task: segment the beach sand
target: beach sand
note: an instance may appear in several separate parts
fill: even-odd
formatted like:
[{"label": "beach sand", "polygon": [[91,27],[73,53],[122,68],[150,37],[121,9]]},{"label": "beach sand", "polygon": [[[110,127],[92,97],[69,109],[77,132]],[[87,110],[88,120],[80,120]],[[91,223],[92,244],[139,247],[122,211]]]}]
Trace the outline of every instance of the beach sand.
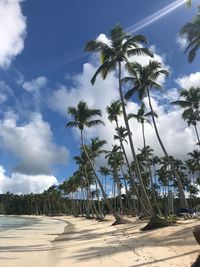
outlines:
[{"label": "beach sand", "polygon": [[103,266],[124,267],[144,267],[163,267],[189,267],[196,259],[200,252],[200,247],[196,242],[192,234],[193,226],[200,225],[200,221],[194,220],[181,221],[177,225],[152,231],[142,232],[140,230],[146,223],[138,222],[131,218],[127,224],[115,226],[111,226],[112,217],[108,216],[106,221],[102,222],[98,222],[94,220],[87,220],[83,218],[76,218],[63,216],[54,218],[41,217],[40,222],[30,227],[26,227],[15,230],[7,230],[0,233],[0,267],[67,267],[71,266],[82,267]]}]

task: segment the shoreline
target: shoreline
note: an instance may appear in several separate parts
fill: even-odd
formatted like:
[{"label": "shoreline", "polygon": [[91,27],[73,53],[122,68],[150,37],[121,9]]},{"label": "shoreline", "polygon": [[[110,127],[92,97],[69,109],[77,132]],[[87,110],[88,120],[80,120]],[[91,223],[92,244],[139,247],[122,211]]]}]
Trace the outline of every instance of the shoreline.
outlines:
[{"label": "shoreline", "polygon": [[94,220],[87,220],[81,217],[75,218],[71,216],[58,216],[54,217],[40,216],[28,216],[41,219],[41,223],[35,225],[35,227],[6,231],[1,238],[3,246],[0,246],[0,262],[3,267],[26,267],[28,262],[29,267],[63,267],[70,266],[83,267],[102,266],[141,267],[145,266],[158,267],[189,267],[196,259],[200,252],[200,247],[196,242],[192,234],[193,227],[200,224],[198,220],[179,221],[177,225],[150,231],[142,232],[140,230],[147,222],[140,222],[129,219],[129,223],[115,226],[111,225],[113,221],[112,216],[106,216],[106,220],[102,222],[98,222]]}]

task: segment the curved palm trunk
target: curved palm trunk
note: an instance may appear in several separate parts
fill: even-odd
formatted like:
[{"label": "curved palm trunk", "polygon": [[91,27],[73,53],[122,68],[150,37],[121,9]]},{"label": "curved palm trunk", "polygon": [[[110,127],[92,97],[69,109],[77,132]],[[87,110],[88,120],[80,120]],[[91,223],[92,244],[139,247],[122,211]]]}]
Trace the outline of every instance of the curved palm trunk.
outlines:
[{"label": "curved palm trunk", "polygon": [[200,140],[198,132],[197,127],[195,124],[194,126],[197,137],[199,148],[200,146]]},{"label": "curved palm trunk", "polygon": [[[96,193],[98,206],[99,214],[97,217],[97,219],[102,221],[103,219],[102,208],[101,210],[100,199],[98,189],[98,187],[96,179],[95,178],[95,183]],[[95,161],[93,158],[93,167],[95,165]]]},{"label": "curved palm trunk", "polygon": [[126,127],[126,128],[128,132],[129,142],[131,150],[133,157],[135,163],[136,171],[137,174],[139,179],[142,192],[142,194],[143,194],[150,213],[152,215],[154,215],[154,212],[148,196],[145,189],[142,178],[139,166],[136,155],[132,139],[131,134],[131,133],[127,117],[125,105],[122,89],[121,82],[121,63],[120,61],[118,62],[119,68],[118,78],[119,82],[119,89],[120,97],[122,104],[122,108],[124,120]]},{"label": "curved palm trunk", "polygon": [[97,182],[95,178],[95,185],[97,198],[98,206],[98,208],[100,216],[98,216],[99,221],[100,220],[103,220],[103,216],[101,207],[100,203],[100,199],[99,195]]},{"label": "curved palm trunk", "polygon": [[[140,196],[136,185],[135,182],[134,176],[131,169],[130,164],[128,160],[128,158],[124,147],[123,142],[120,136],[119,135],[120,140],[120,144],[123,152],[127,167],[128,167],[130,177],[132,182],[133,188],[136,194],[138,200],[141,206],[143,211],[147,214],[149,214],[149,212],[146,208]],[[116,121],[117,129],[119,129],[118,121]]]},{"label": "curved palm trunk", "polygon": [[81,139],[83,146],[83,148],[89,163],[91,167],[95,177],[98,183],[101,190],[106,203],[110,211],[113,215],[115,219],[117,224],[122,223],[122,220],[121,219],[116,213],[111,206],[108,200],[102,184],[98,176],[99,175],[97,175],[91,160],[85,148],[85,146],[83,140],[83,133],[81,129]]},{"label": "curved palm trunk", "polygon": [[120,213],[123,214],[125,213],[123,204],[122,199],[120,184],[119,176],[118,175],[117,170],[114,174],[113,172],[113,177],[116,182],[116,186],[118,195],[120,210]]},{"label": "curved palm trunk", "polygon": [[164,146],[159,134],[155,120],[154,112],[152,106],[149,90],[147,87],[147,92],[149,104],[152,113],[152,117],[153,123],[157,138],[164,153],[166,157],[169,164],[170,165],[174,175],[176,178],[178,186],[180,198],[180,203],[182,208],[188,208],[188,205],[183,188],[183,186],[179,176],[176,170],[172,161],[171,161],[169,156]]},{"label": "curved palm trunk", "polygon": [[124,183],[126,195],[127,201],[127,206],[129,211],[132,211],[132,208],[130,200],[130,193],[128,189],[127,183],[125,177],[122,165],[120,165],[120,168]]},{"label": "curved palm trunk", "polygon": [[[162,213],[159,206],[156,195],[156,191],[153,185],[153,181],[152,172],[150,164],[150,161],[147,153],[145,149],[144,151],[145,153],[146,163],[148,166],[149,174],[151,181],[152,194],[154,203],[156,207],[157,211],[159,215],[162,215]],[[142,132],[143,138],[144,150],[146,147],[146,142],[145,133],[144,124],[142,121]]]}]

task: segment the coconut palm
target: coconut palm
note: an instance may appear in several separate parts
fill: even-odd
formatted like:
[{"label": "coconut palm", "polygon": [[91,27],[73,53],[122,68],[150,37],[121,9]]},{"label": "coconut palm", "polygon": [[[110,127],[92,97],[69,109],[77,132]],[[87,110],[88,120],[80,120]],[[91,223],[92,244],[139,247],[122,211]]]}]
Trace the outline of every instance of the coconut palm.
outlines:
[{"label": "coconut palm", "polygon": [[180,36],[186,37],[188,42],[188,46],[186,48],[185,53],[189,52],[188,57],[189,64],[190,63],[192,63],[195,57],[200,46],[200,9],[199,7],[198,13],[194,19],[193,20],[193,21],[188,23],[183,26],[180,32]]},{"label": "coconut palm", "polygon": [[196,172],[198,171],[199,173],[200,169],[200,151],[196,150],[192,150],[194,151],[188,153],[189,156],[191,156],[191,160],[190,158],[189,160],[191,164],[190,167],[192,168],[190,169]]},{"label": "coconut palm", "polygon": [[123,79],[126,82],[130,82],[133,86],[126,94],[126,100],[130,99],[135,92],[141,100],[147,95],[149,105],[151,112],[152,120],[156,135],[160,145],[172,169],[173,173],[176,178],[178,184],[180,199],[180,203],[182,207],[188,207],[187,201],[185,195],[181,181],[179,176],[174,166],[173,162],[170,158],[161,138],[157,126],[155,117],[155,113],[153,109],[152,102],[150,94],[150,90],[157,89],[161,90],[162,88],[157,79],[161,76],[168,76],[168,71],[162,68],[161,63],[156,61],[150,61],[148,65],[143,66],[138,63],[132,63],[130,67],[131,67],[130,71],[132,75],[131,77],[127,77]]},{"label": "coconut palm", "polygon": [[198,87],[196,88],[192,87],[188,89],[190,90],[182,89],[180,92],[180,97],[185,99],[182,99],[177,101],[173,101],[172,104],[178,105],[185,110],[183,111],[182,115],[182,118],[187,122],[189,126],[192,125],[194,126],[198,142],[199,147],[200,145],[200,140],[197,128],[197,122],[200,121],[200,88]]},{"label": "coconut palm", "polygon": [[84,143],[83,132],[84,128],[86,127],[90,127],[98,125],[104,123],[100,120],[96,119],[94,119],[94,117],[99,116],[101,116],[101,111],[98,109],[90,109],[85,102],[81,101],[80,101],[77,106],[78,107],[69,107],[68,109],[68,113],[72,116],[74,120],[67,123],[66,127],[74,127],[79,128],[79,129],[81,133],[81,138],[82,148],[85,153],[86,156],[91,168],[98,183],[101,189],[104,198],[108,207],[115,218],[116,219],[116,223],[121,223],[121,220],[114,210],[112,208],[108,200],[102,184],[95,170],[92,162],[87,152],[87,150]]},{"label": "coconut palm", "polygon": [[[142,128],[142,132],[144,148],[146,147],[145,131],[144,124],[145,122],[151,124],[148,118],[148,117],[152,117],[152,111],[148,112],[146,112],[146,108],[144,103],[142,101],[141,106],[138,110],[137,114],[130,113],[128,116],[129,119],[133,118],[137,120],[140,124],[141,122]],[[154,111],[154,116],[157,117],[158,117],[156,113]]]},{"label": "coconut palm", "polygon": [[122,126],[119,126],[118,118],[122,113],[122,105],[120,101],[115,101],[111,103],[111,105],[106,107],[106,110],[108,114],[108,118],[110,122],[111,122],[115,121],[116,125],[116,129],[117,135],[114,135],[114,140],[119,140],[122,151],[123,152],[126,163],[127,166],[129,171],[131,182],[132,185],[137,196],[139,202],[140,202],[144,212],[148,213],[142,200],[140,196],[139,195],[135,182],[134,175],[131,169],[130,163],[129,162],[128,157],[126,153],[125,148],[123,143],[126,142],[127,144],[126,137],[128,136],[128,132],[126,128]]},{"label": "coconut palm", "polygon": [[92,79],[91,78],[91,83],[94,84],[98,75],[101,74],[102,78],[105,79],[108,73],[117,69],[118,69],[118,73],[119,93],[122,106],[123,115],[125,124],[128,132],[129,142],[131,150],[136,167],[136,172],[140,181],[141,189],[145,197],[146,203],[148,207],[150,212],[153,213],[153,210],[147,194],[144,187],[140,171],[136,156],[135,150],[129,125],[126,111],[126,107],[123,94],[121,81],[122,65],[123,62],[126,62],[127,68],[129,64],[127,58],[134,55],[148,55],[153,57],[152,52],[148,49],[140,45],[148,43],[146,39],[143,35],[133,35],[125,33],[121,27],[118,25],[110,31],[110,45],[100,41],[96,40],[90,41],[86,44],[85,51],[94,52],[99,52],[100,54],[101,63],[102,63],[95,73]]},{"label": "coconut palm", "polygon": [[[105,140],[101,140],[97,137],[98,138],[93,138],[91,139],[91,143],[89,147],[89,153],[88,153],[94,164],[96,158],[102,154],[107,152],[101,148],[107,143]],[[103,219],[102,210],[100,204],[99,192],[97,182],[95,178],[96,194],[98,201],[98,206],[100,214],[100,218],[101,220]]]},{"label": "coconut palm", "polygon": [[108,169],[108,168],[104,166],[100,166],[100,167],[98,171],[104,176],[104,189],[106,193],[107,188],[105,187],[107,187],[106,178],[110,173],[110,169]]},{"label": "coconut palm", "polygon": [[119,201],[121,213],[122,211],[124,214],[124,208],[122,200],[121,189],[121,185],[120,176],[119,174],[120,168],[123,163],[123,155],[121,151],[120,152],[120,147],[119,147],[116,145],[115,144],[112,148],[112,150],[107,152],[106,158],[108,159],[108,164],[111,168],[111,172],[113,177],[114,183],[116,184],[117,188]]}]

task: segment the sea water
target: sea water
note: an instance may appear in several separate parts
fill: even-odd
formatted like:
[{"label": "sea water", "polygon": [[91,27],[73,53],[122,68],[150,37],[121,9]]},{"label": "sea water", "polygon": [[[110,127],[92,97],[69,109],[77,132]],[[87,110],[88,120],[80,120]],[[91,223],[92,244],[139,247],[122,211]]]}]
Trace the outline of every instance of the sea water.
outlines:
[{"label": "sea water", "polygon": [[9,229],[18,228],[29,226],[30,226],[38,222],[38,220],[34,218],[29,218],[17,216],[0,216],[0,231]]}]

